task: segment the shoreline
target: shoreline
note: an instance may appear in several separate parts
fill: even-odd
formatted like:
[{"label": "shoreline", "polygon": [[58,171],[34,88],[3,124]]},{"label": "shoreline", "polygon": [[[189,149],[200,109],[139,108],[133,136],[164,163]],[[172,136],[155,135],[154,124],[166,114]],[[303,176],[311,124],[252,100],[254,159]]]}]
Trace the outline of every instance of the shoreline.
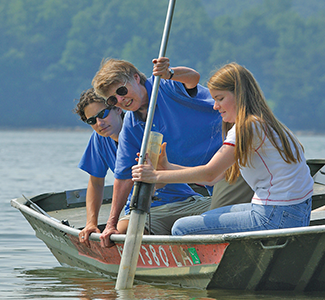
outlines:
[{"label": "shoreline", "polygon": [[47,127],[29,127],[13,128],[9,128],[5,127],[1,128],[0,126],[0,131],[7,132],[29,131],[30,132],[70,132],[91,132],[94,130],[89,127],[81,127],[77,126],[75,127]]},{"label": "shoreline", "polygon": [[[0,132],[16,132],[20,131],[39,132],[86,132],[91,132],[94,130],[89,127],[76,126],[72,127],[22,127],[16,128],[0,127]],[[297,137],[302,136],[325,136],[325,132],[320,132],[308,130],[292,130],[292,131]]]}]

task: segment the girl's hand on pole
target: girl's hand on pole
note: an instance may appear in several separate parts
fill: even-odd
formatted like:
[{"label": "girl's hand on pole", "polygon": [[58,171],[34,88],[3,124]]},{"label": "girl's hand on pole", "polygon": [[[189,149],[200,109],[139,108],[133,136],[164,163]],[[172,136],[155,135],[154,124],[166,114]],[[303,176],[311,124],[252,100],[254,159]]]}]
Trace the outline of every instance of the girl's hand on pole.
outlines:
[{"label": "girl's hand on pole", "polygon": [[133,181],[137,181],[149,183],[156,183],[157,181],[157,176],[156,171],[153,167],[151,162],[148,156],[148,154],[146,154],[146,162],[145,164],[135,165],[132,168],[132,179]]},{"label": "girl's hand on pole", "polygon": [[165,141],[161,146],[161,152],[159,156],[157,168],[157,170],[166,170],[171,169],[170,164],[167,157],[166,148],[167,144]]}]

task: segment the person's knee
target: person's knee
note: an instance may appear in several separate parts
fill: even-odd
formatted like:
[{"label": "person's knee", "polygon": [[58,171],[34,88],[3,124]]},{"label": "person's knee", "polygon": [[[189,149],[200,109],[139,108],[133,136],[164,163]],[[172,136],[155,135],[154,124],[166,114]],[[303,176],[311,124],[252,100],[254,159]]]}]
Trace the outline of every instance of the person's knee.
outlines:
[{"label": "person's knee", "polygon": [[121,234],[125,234],[126,233],[129,222],[129,220],[120,220],[117,224],[117,229]]},{"label": "person's knee", "polygon": [[187,234],[188,224],[188,220],[192,218],[193,217],[184,217],[175,221],[174,225],[172,227],[171,231],[172,235],[183,235]]},{"label": "person's knee", "polygon": [[[123,219],[125,220],[120,220],[117,224],[117,230],[122,234],[126,234],[129,223],[129,220],[127,219]],[[148,231],[145,227],[144,232],[144,234],[147,235],[150,233]]]},{"label": "person's knee", "polygon": [[173,226],[171,230],[172,235],[183,235],[182,230],[181,232],[179,223],[181,223],[181,220],[180,219],[176,221]]}]

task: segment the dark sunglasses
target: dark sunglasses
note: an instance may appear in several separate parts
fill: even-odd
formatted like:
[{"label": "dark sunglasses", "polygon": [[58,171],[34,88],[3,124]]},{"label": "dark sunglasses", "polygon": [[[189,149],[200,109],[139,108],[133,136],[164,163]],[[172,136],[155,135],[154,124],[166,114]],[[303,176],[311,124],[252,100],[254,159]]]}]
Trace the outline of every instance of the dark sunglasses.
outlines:
[{"label": "dark sunglasses", "polygon": [[[120,96],[125,96],[128,92],[128,90],[126,86],[125,87],[126,83],[125,83],[124,85],[118,88],[117,87],[116,94]],[[116,105],[118,101],[116,97],[117,96],[111,96],[107,98],[106,103],[109,105],[114,106]]]},{"label": "dark sunglasses", "polygon": [[96,124],[97,120],[97,118],[103,119],[107,117],[110,111],[110,109],[106,108],[102,110],[98,113],[98,114],[89,118],[85,121],[87,124],[92,125]]}]

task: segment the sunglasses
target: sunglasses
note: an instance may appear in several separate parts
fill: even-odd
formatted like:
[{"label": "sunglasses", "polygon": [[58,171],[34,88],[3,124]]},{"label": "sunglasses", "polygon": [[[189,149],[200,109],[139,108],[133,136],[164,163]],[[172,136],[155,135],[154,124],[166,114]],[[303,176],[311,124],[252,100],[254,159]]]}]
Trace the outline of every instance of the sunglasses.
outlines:
[{"label": "sunglasses", "polygon": [[98,114],[89,118],[85,121],[87,124],[92,125],[96,124],[97,120],[97,118],[103,119],[107,117],[110,111],[110,109],[106,108],[102,110],[98,113]]},{"label": "sunglasses", "polygon": [[[126,86],[125,87],[126,83],[125,81],[125,84],[122,86],[118,88],[117,87],[116,94],[120,96],[125,96],[128,92],[128,90]],[[116,105],[118,101],[116,97],[117,96],[111,96],[107,98],[106,103],[109,105],[114,106]]]}]

